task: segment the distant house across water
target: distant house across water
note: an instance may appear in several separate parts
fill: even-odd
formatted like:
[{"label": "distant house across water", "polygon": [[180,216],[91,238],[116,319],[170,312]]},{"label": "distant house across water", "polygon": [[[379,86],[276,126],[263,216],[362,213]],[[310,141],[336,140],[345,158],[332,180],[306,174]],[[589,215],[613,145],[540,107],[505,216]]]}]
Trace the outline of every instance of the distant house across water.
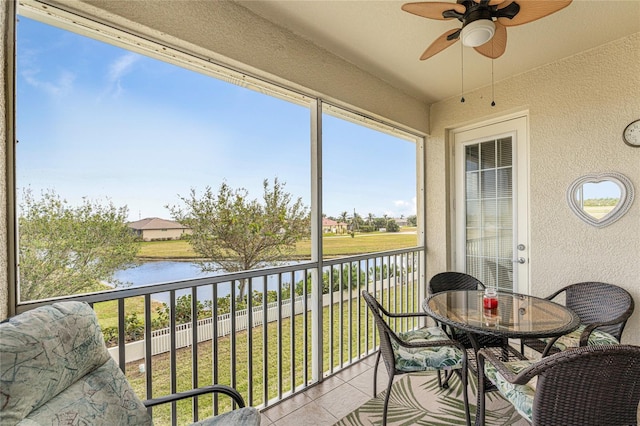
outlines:
[{"label": "distant house across water", "polygon": [[395,218],[394,220],[398,226],[403,227],[408,226],[408,220],[405,218]]},{"label": "distant house across water", "polygon": [[334,221],[334,220],[326,218],[322,218],[322,225],[323,233],[327,233],[342,234],[346,233],[348,229],[347,223]]},{"label": "distant house across water", "polygon": [[183,237],[183,235],[191,233],[191,229],[175,221],[158,218],[146,218],[134,222],[130,222],[128,225],[135,233],[138,237],[144,241],[177,240]]}]

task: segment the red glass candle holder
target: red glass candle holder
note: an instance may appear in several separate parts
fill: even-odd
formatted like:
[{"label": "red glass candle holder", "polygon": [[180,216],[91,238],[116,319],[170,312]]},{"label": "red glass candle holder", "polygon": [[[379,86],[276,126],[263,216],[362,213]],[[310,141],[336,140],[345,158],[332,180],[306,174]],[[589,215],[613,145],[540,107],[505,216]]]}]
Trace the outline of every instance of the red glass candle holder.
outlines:
[{"label": "red glass candle holder", "polygon": [[496,290],[492,288],[487,288],[483,297],[483,307],[486,309],[490,309],[492,310],[497,308],[498,304],[498,299]]}]

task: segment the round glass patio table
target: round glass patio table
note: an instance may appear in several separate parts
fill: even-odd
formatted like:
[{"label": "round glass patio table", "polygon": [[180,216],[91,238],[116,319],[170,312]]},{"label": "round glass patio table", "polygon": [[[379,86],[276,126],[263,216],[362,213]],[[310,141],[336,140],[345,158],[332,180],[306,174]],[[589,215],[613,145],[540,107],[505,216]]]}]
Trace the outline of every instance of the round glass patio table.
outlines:
[{"label": "round glass patio table", "polygon": [[578,328],[580,321],[576,314],[571,310],[555,302],[545,299],[527,295],[499,291],[497,297],[498,301],[496,309],[485,309],[483,305],[484,290],[462,290],[460,291],[445,291],[431,296],[422,303],[424,311],[435,319],[453,327],[472,333],[508,338],[551,337],[559,336],[570,332]]},{"label": "round glass patio table", "polygon": [[[501,349],[503,359],[524,359],[523,355],[510,346],[507,339],[512,338],[540,338],[561,336],[578,328],[580,321],[576,314],[571,310],[550,300],[527,295],[505,292],[497,292],[497,306],[493,309],[485,309],[483,301],[484,290],[459,290],[438,293],[423,301],[423,308],[426,313],[438,321],[466,332],[475,353],[482,347],[480,335],[485,335],[503,338],[505,343]],[[485,402],[481,392],[477,392],[476,425],[484,425],[485,413]],[[476,360],[469,358],[469,368],[479,375]],[[487,379],[487,392],[495,389]],[[552,339],[548,344],[554,344]]]}]

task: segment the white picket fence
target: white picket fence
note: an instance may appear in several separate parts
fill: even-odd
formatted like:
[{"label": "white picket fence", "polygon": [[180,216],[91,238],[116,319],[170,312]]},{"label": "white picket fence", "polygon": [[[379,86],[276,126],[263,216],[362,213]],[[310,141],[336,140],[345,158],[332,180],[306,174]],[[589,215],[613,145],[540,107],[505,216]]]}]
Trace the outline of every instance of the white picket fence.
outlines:
[{"label": "white picket fence", "polygon": [[[170,351],[170,327],[158,330],[152,331],[151,342],[151,354],[156,355]],[[192,323],[177,325],[175,329],[176,349],[192,346]],[[145,358],[144,340],[125,344],[125,359],[127,363]],[[214,331],[213,318],[207,318],[197,321],[197,331],[198,343],[212,339]],[[222,337],[230,334],[232,325],[230,312],[217,316],[217,336]],[[249,326],[248,309],[236,310],[235,325],[236,332],[246,330]],[[252,327],[261,326],[264,320],[263,311],[263,305],[252,307]],[[278,316],[278,302],[272,302],[267,305],[267,322],[277,321]],[[287,318],[291,316],[291,300],[289,299],[281,302],[281,318]],[[302,313],[304,308],[303,303],[303,296],[297,296],[294,300],[295,315]],[[114,360],[118,360],[118,346],[109,348],[109,352]]]},{"label": "white picket fence", "polygon": [[[152,332],[151,343],[151,354],[155,355],[170,352],[170,340],[171,328],[160,329]],[[144,359],[145,353],[144,340],[125,344],[125,359],[126,363]],[[176,337],[176,349],[191,346],[192,340],[191,323],[176,325],[175,331]],[[354,289],[350,291],[334,292],[333,295],[323,294],[323,306],[339,303],[340,299],[346,301],[350,299],[354,300],[358,298],[359,289]],[[213,339],[213,318],[207,318],[198,321],[198,343]],[[231,333],[231,314],[227,313],[218,316],[217,333],[218,337],[222,337]],[[235,325],[236,332],[245,330],[249,327],[247,309],[236,311]],[[263,325],[263,305],[253,306],[252,323],[254,327]],[[278,320],[278,302],[272,302],[267,305],[267,323]],[[282,301],[281,308],[281,318],[287,318],[291,316],[291,299]],[[296,296],[295,301],[295,315],[302,314],[304,310],[303,300],[304,296]],[[110,355],[118,362],[119,346],[109,348]],[[388,286],[394,287],[396,283],[389,283]],[[311,295],[307,295],[309,305]],[[382,284],[378,284],[378,288],[382,288]]]}]

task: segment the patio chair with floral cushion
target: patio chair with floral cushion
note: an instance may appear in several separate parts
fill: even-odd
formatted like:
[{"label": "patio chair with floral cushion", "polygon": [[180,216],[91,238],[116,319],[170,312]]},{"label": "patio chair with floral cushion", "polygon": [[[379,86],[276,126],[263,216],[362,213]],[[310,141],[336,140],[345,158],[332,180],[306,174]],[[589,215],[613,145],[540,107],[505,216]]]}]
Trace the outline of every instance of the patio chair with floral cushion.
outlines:
[{"label": "patio chair with floral cushion", "polygon": [[548,301],[560,296],[565,295],[565,306],[574,311],[580,319],[581,323],[578,329],[568,334],[556,338],[538,339],[523,339],[521,351],[524,355],[524,346],[527,346],[539,352],[544,356],[571,348],[592,345],[602,345],[619,344],[625,326],[628,319],[634,311],[634,302],[632,296],[624,289],[616,285],[600,282],[582,282],[569,285],[559,290],[547,297]]},{"label": "patio chair with floral cushion", "polygon": [[36,308],[10,318],[0,323],[0,425],[80,425],[131,426],[152,425],[153,421],[148,411],[149,407],[207,393],[219,393],[229,396],[239,408],[195,423],[202,426],[245,425],[259,425],[261,420],[260,414],[254,407],[245,407],[242,396],[232,387],[221,385],[213,385],[143,401],[139,399],[122,371],[107,350],[102,333],[93,309],[87,303],[71,301]]},{"label": "patio chair with floral cushion", "polygon": [[459,372],[464,391],[462,392],[465,406],[466,424],[470,426],[470,418],[467,391],[467,355],[464,347],[458,342],[451,340],[440,327],[427,327],[400,333],[394,332],[385,319],[420,317],[428,317],[423,313],[391,313],[385,310],[371,294],[363,289],[362,294],[373,316],[380,338],[380,345],[375,364],[373,383],[373,393],[376,397],[377,372],[380,359],[382,357],[388,373],[389,378],[384,403],[382,425],[386,425],[388,407],[394,376],[402,374],[424,371],[454,370]]},{"label": "patio chair with floral cushion", "polygon": [[[605,345],[573,348],[533,361],[503,362],[499,356],[485,349],[478,351],[479,368],[486,373],[480,376],[478,387],[480,393],[478,398],[485,398],[485,380],[490,380],[505,399],[510,402],[521,416],[534,425],[593,426],[608,426],[637,425],[638,405],[640,401],[640,387],[637,382],[640,375],[640,347],[629,345]],[[484,424],[484,410],[480,409],[477,414],[479,418],[476,424]]]}]

